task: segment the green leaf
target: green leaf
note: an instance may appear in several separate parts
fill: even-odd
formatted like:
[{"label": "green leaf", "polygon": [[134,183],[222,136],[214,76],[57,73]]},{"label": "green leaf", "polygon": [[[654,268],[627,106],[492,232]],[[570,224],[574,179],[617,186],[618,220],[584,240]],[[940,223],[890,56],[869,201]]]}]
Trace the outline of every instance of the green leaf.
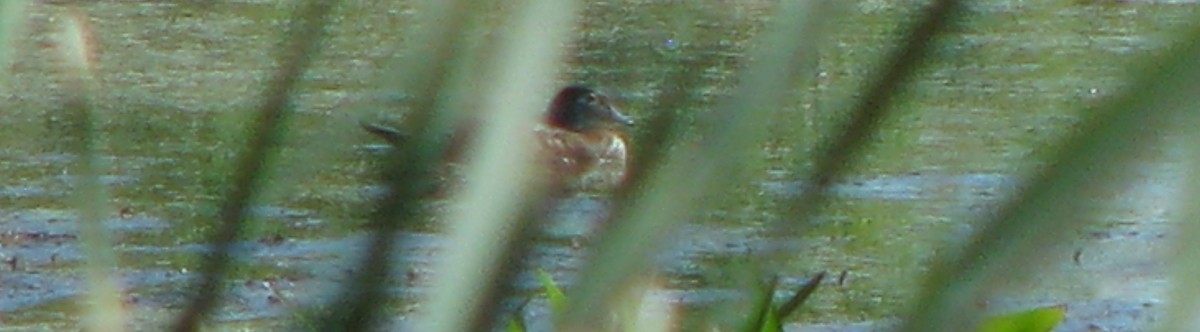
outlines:
[{"label": "green leaf", "polygon": [[761,322],[759,329],[760,332],[782,332],[783,330],[781,322],[781,318],[777,309],[772,306],[768,306]]},{"label": "green leaf", "polygon": [[758,297],[747,325],[743,331],[754,331],[758,332],[769,331],[775,331],[769,327],[773,325],[769,322],[774,321],[774,325],[778,325],[777,313],[773,304],[773,295],[778,285],[778,276],[774,276],[768,281],[760,285],[758,292]]},{"label": "green leaf", "polygon": [[1048,332],[1061,323],[1065,316],[1066,309],[1061,306],[1054,306],[1029,310],[1001,315],[989,318],[982,323],[977,331],[984,332]]},{"label": "green leaf", "polygon": [[551,311],[554,315],[561,315],[566,307],[567,302],[567,298],[564,292],[557,285],[549,274],[543,270],[539,269],[537,272],[537,276],[543,287],[548,300]]},{"label": "green leaf", "polygon": [[507,332],[526,332],[524,321],[520,316],[519,312],[518,314],[513,315],[509,321],[506,328]]}]

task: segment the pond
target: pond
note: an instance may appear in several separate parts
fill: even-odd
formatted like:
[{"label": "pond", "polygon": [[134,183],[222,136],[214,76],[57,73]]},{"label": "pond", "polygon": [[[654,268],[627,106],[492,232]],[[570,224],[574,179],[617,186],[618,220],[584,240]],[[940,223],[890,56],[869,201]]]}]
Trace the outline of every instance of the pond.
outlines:
[{"label": "pond", "polygon": [[[938,55],[903,95],[861,162],[833,187],[835,198],[817,217],[817,226],[801,237],[775,238],[766,226],[781,219],[774,204],[806,187],[798,181],[811,165],[811,151],[826,137],[921,7],[913,2],[866,0],[847,5],[819,52],[818,72],[811,86],[797,86],[788,107],[778,111],[760,160],[750,160],[741,182],[676,231],[676,242],[661,255],[667,297],[692,310],[745,294],[725,281],[725,270],[759,251],[794,251],[795,260],[780,269],[785,287],[793,288],[821,270],[833,273],[792,327],[801,330],[857,330],[884,327],[905,311],[932,259],[969,239],[976,217],[987,215],[1054,153],[1054,145],[1096,106],[1120,88],[1128,68],[1170,45],[1172,32],[1186,26],[1200,8],[1191,2],[1050,2],[996,1],[973,4],[957,34],[938,41]],[[71,129],[62,110],[63,94],[52,32],[71,6],[78,7],[92,23],[101,51],[95,93],[112,215],[104,225],[115,233],[127,306],[141,327],[171,319],[185,301],[219,204],[262,89],[276,67],[274,51],[294,2],[246,1],[207,3],[51,1],[32,4],[26,34],[17,43],[0,105],[0,260],[0,320],[6,328],[55,330],[75,327],[81,319],[75,305],[83,291],[83,253],[71,204]],[[393,1],[350,1],[335,14],[328,43],[302,85],[285,145],[246,239],[238,245],[239,260],[216,320],[229,327],[284,327],[297,309],[320,303],[347,278],[366,240],[365,221],[380,190],[377,179],[385,145],[358,130],[358,121],[397,120],[403,112],[404,92],[377,90],[383,66],[396,57],[399,33],[417,12]],[[632,0],[588,3],[570,49],[562,84],[581,82],[608,90],[635,119],[660,111],[701,114],[732,90],[736,72],[747,64],[745,53],[771,13],[772,1],[717,1],[697,2]],[[1180,151],[1168,146],[1145,151],[1142,164],[1127,184],[1079,198],[1096,202],[1093,228],[1067,241],[1076,251],[1054,258],[1052,269],[1040,268],[1032,289],[979,307],[990,311],[1067,303],[1071,315],[1063,330],[1140,330],[1159,316],[1167,281],[1161,257],[1172,227],[1167,221],[1178,189]],[[530,261],[568,285],[578,270],[589,231],[608,208],[604,195],[582,194],[562,201]],[[443,243],[437,217],[404,231],[398,254],[409,258],[389,288],[396,318],[412,313]],[[693,90],[680,105],[664,105],[655,101],[683,72]],[[474,34],[485,40],[499,14],[480,18]],[[539,285],[526,275],[520,287],[531,296]]]}]

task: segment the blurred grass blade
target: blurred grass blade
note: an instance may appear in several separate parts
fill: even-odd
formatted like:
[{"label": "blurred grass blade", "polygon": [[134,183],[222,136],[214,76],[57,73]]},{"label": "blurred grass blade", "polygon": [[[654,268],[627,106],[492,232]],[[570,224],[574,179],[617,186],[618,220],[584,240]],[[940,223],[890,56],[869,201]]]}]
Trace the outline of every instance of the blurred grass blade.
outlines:
[{"label": "blurred grass blade", "polygon": [[1078,198],[1089,189],[1107,184],[1129,173],[1137,151],[1162,141],[1162,128],[1194,128],[1200,125],[1200,113],[1193,108],[1197,103],[1195,91],[1200,82],[1200,29],[1194,29],[1183,43],[1159,61],[1152,61],[1124,91],[1094,112],[1095,116],[1087,120],[1062,144],[1056,157],[1003,207],[992,221],[972,239],[962,253],[933,269],[913,314],[904,329],[909,331],[959,330],[977,325],[980,312],[971,305],[985,299],[997,284],[1024,280],[1034,264],[1040,263],[1074,235],[1086,221],[1075,216],[1090,208],[1090,203]]},{"label": "blurred grass blade", "polygon": [[[538,183],[534,183],[534,188],[520,200],[525,205],[513,219],[512,229],[507,231],[508,238],[492,254],[492,260],[496,262],[524,262],[532,253],[540,225],[546,225],[551,214],[547,210],[557,197],[550,194],[561,187],[537,187]],[[524,269],[525,264],[501,264],[488,276],[489,282],[476,296],[477,302],[476,312],[482,313],[474,318],[471,330],[487,329],[498,323],[497,319],[503,319],[503,315],[495,314],[509,310],[502,305],[508,299],[519,291],[517,278]],[[559,314],[566,305],[565,295],[553,281],[548,279],[556,295]]]},{"label": "blurred grass blade", "polygon": [[524,250],[512,240],[521,236],[525,227],[517,217],[530,209],[526,205],[541,206],[541,202],[529,201],[539,191],[531,185],[536,175],[532,167],[535,144],[513,144],[513,142],[534,142],[534,136],[528,124],[535,123],[550,96],[545,92],[553,92],[554,79],[558,74],[565,43],[578,15],[579,7],[574,1],[551,0],[530,0],[515,6],[516,16],[501,45],[493,67],[495,79],[480,88],[489,111],[481,113],[482,124],[473,146],[476,150],[466,170],[466,186],[446,219],[450,222],[447,249],[435,272],[438,276],[432,286],[432,297],[426,309],[427,318],[420,328],[425,331],[487,330],[499,316],[494,310],[510,281],[503,277],[513,274],[503,272],[521,265],[522,258],[514,254]]},{"label": "blurred grass blade", "polygon": [[11,67],[12,59],[19,45],[18,41],[24,32],[24,26],[27,22],[29,1],[25,0],[8,0],[0,2],[0,64],[0,68],[4,68],[4,72],[0,74],[0,91],[6,90],[8,85],[10,74],[7,69]]},{"label": "blurred grass blade", "polygon": [[218,218],[220,222],[211,238],[212,252],[200,266],[201,280],[194,290],[196,295],[175,324],[174,331],[196,331],[203,320],[222,298],[222,283],[231,263],[231,249],[242,232],[249,207],[264,185],[269,162],[279,144],[284,131],[284,125],[291,108],[290,100],[301,77],[319,51],[327,19],[338,1],[312,0],[304,3],[293,17],[283,41],[280,56],[280,69],[267,85],[263,100],[250,132],[247,145],[239,155],[229,194],[220,209]]},{"label": "blurred grass blade", "polygon": [[80,11],[71,11],[62,19],[62,29],[59,39],[59,50],[64,59],[66,100],[64,107],[67,115],[75,124],[73,132],[78,138],[72,145],[76,159],[72,168],[75,181],[74,202],[78,210],[80,233],[83,249],[86,254],[86,277],[88,286],[84,328],[94,331],[125,331],[125,317],[117,273],[119,265],[117,257],[113,250],[112,236],[104,226],[104,220],[108,214],[108,196],[99,178],[103,172],[98,153],[98,121],[90,100],[95,83],[93,79],[93,67],[96,53],[94,37],[86,16]]},{"label": "blurred grass blade", "polygon": [[1171,264],[1171,288],[1167,315],[1159,331],[1176,331],[1195,330],[1200,327],[1200,321],[1195,314],[1200,308],[1200,297],[1195,295],[1200,293],[1200,272],[1200,262],[1195,254],[1200,252],[1200,229],[1200,204],[1197,200],[1200,196],[1200,151],[1193,142],[1200,142],[1200,131],[1192,130],[1178,141],[1184,146],[1186,181],[1181,194],[1174,203],[1181,209],[1173,220],[1180,229],[1179,234],[1174,235],[1174,255],[1166,258]]},{"label": "blurred grass blade", "polygon": [[[1182,186],[1181,194],[1174,203],[1180,210],[1173,214],[1172,221],[1180,228],[1178,234],[1174,235],[1174,248],[1172,256],[1165,257],[1171,265],[1171,289],[1168,300],[1170,304],[1166,312],[1166,318],[1159,330],[1164,331],[1178,331],[1195,330],[1200,328],[1200,320],[1195,316],[1200,309],[1200,284],[1200,262],[1196,255],[1200,251],[1200,223],[1200,201],[1200,150],[1195,143],[1200,141],[1200,130],[1194,130],[1200,122],[1194,105],[1200,105],[1200,99],[1193,96],[1191,100],[1174,105],[1188,105],[1192,109],[1184,115],[1192,117],[1179,128],[1187,128],[1174,143],[1182,149],[1184,173],[1186,177]],[[1198,53],[1178,55],[1186,59],[1190,56],[1194,59],[1200,55],[1200,25],[1186,42],[1192,46],[1183,49]],[[1193,92],[1198,84],[1193,83]]]},{"label": "blurred grass blade", "polygon": [[617,310],[613,316],[618,324],[614,324],[618,331],[643,331],[647,332],[660,331],[672,331],[681,330],[678,326],[678,316],[673,307],[674,300],[667,296],[663,296],[664,290],[658,278],[653,277],[636,280],[634,285],[625,290],[617,301]]},{"label": "blurred grass blade", "polygon": [[782,3],[768,33],[758,40],[750,56],[754,61],[741,77],[740,84],[731,97],[723,102],[705,123],[713,127],[712,135],[704,137],[699,144],[679,147],[670,151],[665,164],[647,178],[646,193],[634,201],[634,205],[621,212],[627,219],[613,225],[613,229],[602,238],[591,261],[583,270],[581,280],[573,289],[568,314],[560,318],[561,328],[576,330],[598,325],[613,300],[615,289],[623,289],[637,273],[646,270],[669,231],[688,217],[703,193],[719,192],[731,178],[725,175],[737,172],[742,161],[754,156],[765,135],[765,127],[772,113],[780,108],[785,94],[789,91],[795,77],[808,77],[811,68],[802,68],[803,59],[797,57],[803,47],[814,44],[817,37],[809,25],[822,21],[811,15],[821,1],[796,1]]},{"label": "blurred grass blade", "polygon": [[913,73],[925,62],[932,49],[935,37],[948,30],[953,17],[961,14],[959,0],[938,0],[928,6],[924,16],[912,29],[895,52],[886,61],[881,74],[850,107],[850,118],[845,125],[835,130],[835,136],[826,144],[819,145],[814,160],[816,166],[806,182],[813,186],[803,191],[789,202],[782,204],[785,223],[779,223],[776,228],[780,233],[799,234],[808,227],[807,217],[812,216],[824,200],[824,194],[837,176],[841,174],[863,150],[868,142],[876,133],[892,100],[912,78]]},{"label": "blurred grass blade", "polygon": [[384,88],[394,92],[403,92],[412,96],[411,110],[400,129],[414,138],[406,144],[397,145],[382,167],[382,180],[387,189],[386,195],[379,199],[370,221],[371,238],[358,270],[349,282],[345,283],[339,297],[333,300],[334,310],[323,319],[322,331],[359,331],[372,330],[379,322],[380,303],[387,301],[386,288],[393,262],[389,259],[395,245],[395,236],[403,222],[413,220],[418,213],[423,196],[436,186],[433,174],[448,143],[443,134],[448,131],[457,115],[458,109],[446,105],[462,98],[463,93],[455,94],[451,89],[452,65],[463,47],[464,32],[472,13],[478,13],[482,4],[469,1],[427,0],[413,4],[415,11],[421,13],[404,39],[417,46],[403,48],[405,53],[390,63],[382,76]]}]

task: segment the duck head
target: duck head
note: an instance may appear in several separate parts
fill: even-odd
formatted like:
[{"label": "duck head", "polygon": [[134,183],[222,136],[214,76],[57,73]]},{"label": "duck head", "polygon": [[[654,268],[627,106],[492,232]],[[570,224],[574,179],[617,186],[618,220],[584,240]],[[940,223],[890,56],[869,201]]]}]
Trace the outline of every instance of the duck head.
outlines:
[{"label": "duck head", "polygon": [[553,99],[547,111],[547,124],[556,127],[575,132],[584,132],[616,124],[627,126],[633,125],[634,121],[629,117],[623,114],[609,103],[608,97],[587,87],[579,85],[573,85],[563,88]]}]

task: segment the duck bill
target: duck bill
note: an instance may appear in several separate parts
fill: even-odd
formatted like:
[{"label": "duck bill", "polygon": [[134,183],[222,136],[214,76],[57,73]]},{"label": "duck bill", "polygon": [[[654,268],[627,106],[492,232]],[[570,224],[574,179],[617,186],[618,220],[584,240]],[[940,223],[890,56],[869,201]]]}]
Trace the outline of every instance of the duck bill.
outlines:
[{"label": "duck bill", "polygon": [[622,113],[615,108],[610,108],[610,116],[612,121],[626,126],[632,126],[636,123],[632,118]]}]

